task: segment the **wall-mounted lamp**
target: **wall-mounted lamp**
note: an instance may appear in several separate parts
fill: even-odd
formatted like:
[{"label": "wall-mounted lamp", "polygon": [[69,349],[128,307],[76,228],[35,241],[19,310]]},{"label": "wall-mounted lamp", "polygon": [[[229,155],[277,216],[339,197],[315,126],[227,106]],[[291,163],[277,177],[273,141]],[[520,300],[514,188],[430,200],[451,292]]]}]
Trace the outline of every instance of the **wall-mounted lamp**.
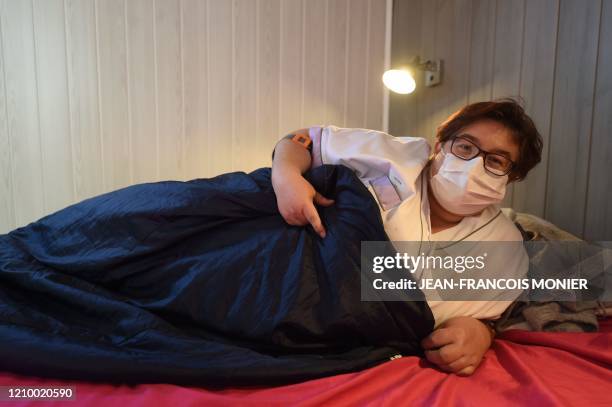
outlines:
[{"label": "wall-mounted lamp", "polygon": [[382,78],[383,82],[388,89],[394,92],[402,94],[408,94],[413,92],[416,87],[416,82],[414,78],[414,71],[424,71],[425,75],[424,83],[426,87],[431,87],[439,84],[441,81],[442,59],[421,61],[419,56],[412,58],[412,62],[407,65],[388,70],[384,73]]}]

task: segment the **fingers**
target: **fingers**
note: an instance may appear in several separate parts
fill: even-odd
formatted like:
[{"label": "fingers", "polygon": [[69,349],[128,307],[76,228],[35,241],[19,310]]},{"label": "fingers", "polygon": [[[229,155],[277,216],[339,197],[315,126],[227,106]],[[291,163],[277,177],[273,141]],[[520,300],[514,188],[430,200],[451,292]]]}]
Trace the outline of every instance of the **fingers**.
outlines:
[{"label": "fingers", "polygon": [[434,350],[426,350],[425,353],[426,358],[431,362],[439,366],[449,365],[458,361],[464,356],[460,347],[454,344],[450,344]]},{"label": "fingers", "polygon": [[447,328],[439,328],[434,331],[428,336],[421,341],[421,346],[425,349],[431,349],[438,348],[451,343],[456,340],[455,336],[452,330]]},{"label": "fingers", "polygon": [[281,211],[281,215],[286,222],[290,225],[295,226],[302,226],[307,224],[308,222],[301,212],[291,211]]},{"label": "fingers", "polygon": [[464,319],[456,319],[451,324],[451,320],[441,326],[420,342],[425,351],[426,358],[432,363],[438,366],[441,370],[453,373],[462,376],[467,376],[473,374],[483,357],[488,347],[487,343],[485,347],[484,341],[480,340],[482,333],[479,326],[473,324],[474,320]]},{"label": "fingers", "polygon": [[430,362],[435,364],[443,371],[456,374],[460,376],[468,376],[474,373],[477,365],[469,355],[463,355],[458,348],[452,345],[448,345],[440,349],[432,351],[425,351],[426,357]]},{"label": "fingers", "polygon": [[311,205],[306,205],[303,210],[303,214],[307,220],[312,226],[316,233],[317,233],[323,238],[325,237],[326,233],[319,216],[315,207],[312,203]]},{"label": "fingers", "polygon": [[475,369],[475,366],[473,365],[469,365],[457,372],[456,373],[457,375],[462,376],[468,376],[474,373]]},{"label": "fingers", "polygon": [[464,355],[455,360],[451,362],[446,364],[442,364],[438,365],[440,369],[449,372],[458,374],[459,372],[464,370],[468,367],[473,365],[471,362],[469,357]]},{"label": "fingers", "polygon": [[448,345],[438,349],[425,351],[426,358],[432,363],[438,366],[441,370],[461,376],[468,376],[474,373],[477,367],[480,363],[480,360],[474,357],[473,355],[463,354],[460,347],[457,345]]},{"label": "fingers", "polygon": [[315,232],[322,238],[326,237],[326,233],[316,208],[315,204],[327,207],[333,204],[334,200],[326,198],[311,187],[312,192],[315,195],[301,194],[295,195],[283,198],[282,204],[277,197],[279,211],[284,220],[290,225],[295,226],[303,226],[308,224],[312,225]]},{"label": "fingers", "polygon": [[329,206],[333,204],[334,202],[334,200],[326,198],[318,192],[317,191],[314,197],[314,203],[323,206]]}]

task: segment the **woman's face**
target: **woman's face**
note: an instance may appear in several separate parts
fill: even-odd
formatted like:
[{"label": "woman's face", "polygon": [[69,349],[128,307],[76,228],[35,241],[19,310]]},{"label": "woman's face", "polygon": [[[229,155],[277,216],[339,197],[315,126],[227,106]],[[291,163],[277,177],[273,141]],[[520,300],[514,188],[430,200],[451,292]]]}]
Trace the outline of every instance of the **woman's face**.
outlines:
[{"label": "woman's face", "polygon": [[[492,120],[482,120],[471,124],[461,130],[456,134],[467,138],[483,150],[487,152],[500,154],[505,156],[516,163],[519,157],[519,147],[510,131],[499,122]],[[441,160],[432,160],[431,176],[435,175],[438,171],[441,164]],[[442,147],[441,143],[437,142],[434,149],[435,153],[439,153]],[[446,143],[450,144],[450,141]]]}]

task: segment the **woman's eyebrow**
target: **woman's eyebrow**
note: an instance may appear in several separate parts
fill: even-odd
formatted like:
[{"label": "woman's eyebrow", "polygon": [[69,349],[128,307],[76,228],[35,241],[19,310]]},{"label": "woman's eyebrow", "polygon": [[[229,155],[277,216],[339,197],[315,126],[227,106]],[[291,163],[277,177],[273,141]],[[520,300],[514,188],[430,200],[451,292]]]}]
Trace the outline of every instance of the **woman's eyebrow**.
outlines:
[{"label": "woman's eyebrow", "polygon": [[[493,153],[495,153],[501,155],[502,155],[511,160],[512,160],[511,154],[507,151],[502,149],[497,149],[497,148],[486,152]],[[458,136],[463,137],[473,142],[479,147],[481,148],[477,138],[473,136],[468,133],[463,133]]]}]

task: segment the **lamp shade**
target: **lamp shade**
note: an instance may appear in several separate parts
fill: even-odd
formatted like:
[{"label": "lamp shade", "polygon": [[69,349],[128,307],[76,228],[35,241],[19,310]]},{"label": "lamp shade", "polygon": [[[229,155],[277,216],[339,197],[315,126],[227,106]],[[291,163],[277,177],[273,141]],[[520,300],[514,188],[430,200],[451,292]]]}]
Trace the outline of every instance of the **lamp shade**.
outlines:
[{"label": "lamp shade", "polygon": [[383,82],[388,89],[394,92],[401,94],[408,94],[413,92],[416,87],[416,83],[412,75],[408,70],[404,69],[392,69],[388,70],[384,73],[382,78]]}]

